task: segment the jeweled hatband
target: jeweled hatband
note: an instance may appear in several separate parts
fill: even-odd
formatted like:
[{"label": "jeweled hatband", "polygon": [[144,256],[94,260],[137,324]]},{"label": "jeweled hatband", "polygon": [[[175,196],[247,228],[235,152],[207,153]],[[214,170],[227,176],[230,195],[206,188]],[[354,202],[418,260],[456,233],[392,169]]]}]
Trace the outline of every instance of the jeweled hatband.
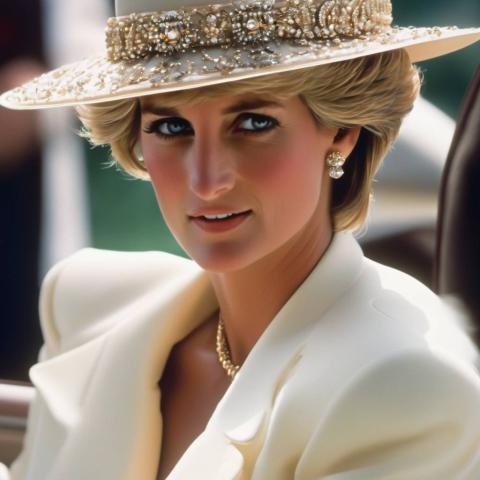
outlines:
[{"label": "jeweled hatband", "polygon": [[107,57],[112,62],[135,60],[167,53],[185,53],[195,48],[208,47],[226,47],[265,43],[275,40],[289,40],[297,42],[341,38],[364,38],[368,35],[381,33],[390,27],[392,22],[392,5],[390,0],[289,0],[281,2],[269,0],[249,2],[243,1],[227,4],[188,8],[172,11],[135,14],[124,17],[113,17],[109,19],[106,31]]}]

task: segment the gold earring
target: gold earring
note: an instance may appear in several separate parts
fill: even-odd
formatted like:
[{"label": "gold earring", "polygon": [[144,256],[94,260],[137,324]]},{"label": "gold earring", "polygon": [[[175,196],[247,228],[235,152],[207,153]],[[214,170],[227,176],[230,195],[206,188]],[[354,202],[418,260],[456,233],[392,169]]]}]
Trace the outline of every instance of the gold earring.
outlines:
[{"label": "gold earring", "polygon": [[344,175],[344,171],[342,168],[346,161],[346,157],[345,157],[339,152],[331,152],[327,157],[326,161],[329,168],[329,176],[334,179],[339,179]]}]

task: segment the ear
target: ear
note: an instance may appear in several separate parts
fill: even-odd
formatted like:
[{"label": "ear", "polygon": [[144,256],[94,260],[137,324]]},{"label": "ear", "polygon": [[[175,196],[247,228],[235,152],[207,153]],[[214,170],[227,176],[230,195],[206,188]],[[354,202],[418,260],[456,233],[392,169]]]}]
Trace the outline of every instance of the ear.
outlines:
[{"label": "ear", "polygon": [[358,126],[350,128],[342,128],[338,129],[337,133],[334,138],[332,144],[331,149],[339,152],[346,158],[351,154],[355,147],[358,141],[361,131],[362,127]]}]

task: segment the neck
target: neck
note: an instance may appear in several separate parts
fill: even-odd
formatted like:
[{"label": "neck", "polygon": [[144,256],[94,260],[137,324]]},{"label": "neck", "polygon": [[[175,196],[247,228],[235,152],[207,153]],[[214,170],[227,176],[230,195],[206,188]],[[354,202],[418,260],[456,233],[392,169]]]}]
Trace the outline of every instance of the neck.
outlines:
[{"label": "neck", "polygon": [[330,225],[322,225],[308,232],[303,232],[276,251],[242,270],[224,273],[208,273],[215,292],[223,319],[232,361],[236,365],[241,365],[266,328],[290,297],[310,274],[328,247],[332,237],[332,229]]}]

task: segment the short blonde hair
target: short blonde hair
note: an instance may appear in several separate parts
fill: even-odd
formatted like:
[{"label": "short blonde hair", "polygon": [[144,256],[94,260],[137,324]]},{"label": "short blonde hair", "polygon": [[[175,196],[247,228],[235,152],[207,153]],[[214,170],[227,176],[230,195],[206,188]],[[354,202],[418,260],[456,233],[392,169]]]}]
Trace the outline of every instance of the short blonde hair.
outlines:
[{"label": "short blonde hair", "polygon": [[[421,73],[411,62],[405,50],[396,50],[388,52],[296,71],[286,72],[189,90],[163,94],[164,106],[175,106],[203,101],[224,95],[257,94],[285,100],[298,95],[308,107],[318,124],[343,129],[362,126],[358,142],[348,160],[345,176],[333,183],[331,211],[335,231],[359,229],[367,218],[373,181],[381,162],[397,137],[403,119],[411,111],[421,85]],[[81,106],[76,109],[85,127],[84,133],[94,145],[109,145],[115,160],[129,173],[138,178],[149,179],[145,167],[135,150],[140,130],[140,111],[138,98]]]}]

